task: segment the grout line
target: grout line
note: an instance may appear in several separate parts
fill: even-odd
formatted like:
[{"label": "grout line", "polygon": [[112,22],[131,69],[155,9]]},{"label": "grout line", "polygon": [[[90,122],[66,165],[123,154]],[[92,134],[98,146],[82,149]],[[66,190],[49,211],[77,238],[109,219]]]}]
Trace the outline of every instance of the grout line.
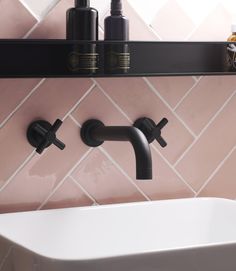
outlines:
[{"label": "grout line", "polygon": [[71,115],[69,115],[69,117],[80,129],[82,127],[80,123]]},{"label": "grout line", "polygon": [[199,83],[201,80],[197,81],[195,81],[194,85],[188,90],[176,105],[173,109],[175,112],[178,108],[187,97],[188,95],[189,97],[189,95],[192,91]]},{"label": "grout line", "polygon": [[195,25],[195,26],[189,34],[182,40],[187,41],[188,41],[193,35],[200,26],[202,22],[197,25]]},{"label": "grout line", "polygon": [[23,1],[24,0],[19,0],[20,2],[27,10],[37,21],[41,21],[40,20],[39,16],[35,13],[33,11],[28,4]]},{"label": "grout line", "polygon": [[191,32],[187,34],[183,40],[185,41],[189,41],[189,40],[193,35],[199,28],[204,22],[207,17],[206,15],[201,21],[196,24],[195,22],[194,25],[195,25],[192,30],[193,31],[189,31]]},{"label": "grout line", "polygon": [[99,24],[99,28],[100,32],[104,34],[104,30],[102,26]]},{"label": "grout line", "polygon": [[9,120],[19,109],[31,96],[44,82],[47,79],[42,79],[27,95],[17,106],[2,122],[0,125],[0,129],[3,128],[3,127]]},{"label": "grout line", "polygon": [[29,5],[22,0],[19,0],[21,3],[28,11],[39,23],[43,21],[45,18],[60,1],[61,0],[54,1],[48,4],[48,6],[40,13],[42,14],[36,14],[30,6],[31,5]]},{"label": "grout line", "polygon": [[49,200],[61,186],[65,182],[66,178],[70,177],[71,173],[73,173],[73,172],[78,166],[78,165],[84,161],[92,151],[94,149],[90,148],[86,151],[86,152],[77,162],[67,173],[63,178],[57,185],[54,190],[50,193],[49,194],[46,198],[37,209],[38,210],[40,210]]},{"label": "grout line", "polygon": [[196,83],[198,80],[196,76],[192,76],[193,79]]},{"label": "grout line", "polygon": [[[194,22],[195,27],[193,29],[184,39],[184,41],[188,41],[200,27],[201,26],[203,25],[209,15],[209,12],[208,15],[203,17],[200,22],[196,23]],[[211,11],[209,11],[210,13],[216,9],[220,2],[221,1],[217,1],[217,3],[215,3],[215,5],[211,7]]]},{"label": "grout line", "polygon": [[55,0],[52,2],[51,0],[51,2],[47,7],[47,8],[43,10],[43,11],[39,17],[39,21],[42,22],[53,9],[58,5],[61,0],[56,0],[55,2]]},{"label": "grout line", "polygon": [[209,127],[215,120],[220,114],[231,100],[235,95],[236,93],[236,89],[224,103],[222,106],[211,119],[207,124],[197,136],[195,139],[181,155],[178,159],[174,164],[173,166],[176,167],[183,158],[187,153],[196,143],[199,139]]},{"label": "grout line", "polygon": [[72,181],[78,186],[89,199],[93,201],[94,204],[99,205],[99,204],[93,196],[78,182],[80,181],[76,182],[78,181],[71,175],[69,177],[71,180]]},{"label": "grout line", "polygon": [[[151,200],[135,183],[133,180],[125,171],[108,153],[104,148],[100,146],[99,148],[102,153],[110,160],[123,175],[127,177],[127,178],[145,198],[149,201]],[[72,116],[70,114],[70,117],[74,122],[77,126],[78,125],[81,129],[81,126],[79,122]]]},{"label": "grout line", "polygon": [[0,189],[0,193],[5,189],[12,180],[23,168],[35,155],[36,154],[34,150],[24,161],[16,170],[7,180]]},{"label": "grout line", "polygon": [[191,187],[191,186],[182,176],[165,157],[155,145],[154,144],[151,146],[154,150],[154,151],[158,153],[165,162],[173,171],[180,179],[194,194],[195,196],[197,192]]},{"label": "grout line", "polygon": [[[129,4],[135,13],[135,14],[141,21],[144,25],[148,27],[148,28],[158,39],[163,40],[159,34],[154,30],[151,24],[152,23],[147,23],[143,18],[139,12],[135,9],[133,7],[130,3]],[[155,18],[154,16],[153,19]]]},{"label": "grout line", "polygon": [[199,81],[205,76],[199,76],[199,78],[196,77],[198,76],[193,76],[193,77],[195,81]]},{"label": "grout line", "polygon": [[159,93],[155,88],[148,80],[148,79],[144,77],[143,80],[144,80],[151,90],[152,91],[156,94],[167,107],[172,113],[181,123],[192,136],[194,138],[198,137],[197,136],[178,115],[165,100]]},{"label": "grout line", "polygon": [[71,114],[79,105],[90,93],[94,89],[95,85],[94,83],[85,93],[78,101],[66,114],[63,118],[62,121],[64,121],[70,114],[71,116]]},{"label": "grout line", "polygon": [[151,199],[137,186],[133,180],[125,171],[112,157],[104,148],[100,146],[101,147],[98,147],[103,154],[112,162],[115,166],[128,180],[144,197],[147,201],[151,201]]},{"label": "grout line", "polygon": [[226,156],[219,164],[207,179],[197,193],[196,195],[197,197],[208,184],[209,184],[212,179],[219,171],[225,163],[233,153],[236,149],[236,145],[235,145]]},{"label": "grout line", "polygon": [[[196,192],[184,179],[181,175],[170,163],[161,153],[159,150],[156,150],[161,156],[164,160],[171,168],[176,174],[191,191],[195,194],[196,194]],[[133,123],[131,119],[128,117],[124,111],[120,109],[120,108],[112,99],[105,91],[100,85],[100,84],[96,82],[97,81],[93,79],[95,83],[96,83],[98,87],[102,92],[109,100],[119,111],[120,112],[128,119],[131,124]],[[111,156],[111,158],[112,162],[117,165],[118,165],[118,168],[131,180],[132,184],[133,182],[132,178],[128,177],[130,176],[124,171],[123,170]],[[70,116],[75,123],[80,127],[82,126],[75,120],[73,116]]]},{"label": "grout line", "polygon": [[148,27],[151,32],[161,41],[164,40],[162,38],[158,33],[152,26],[151,24],[148,24]]},{"label": "grout line", "polygon": [[[0,189],[0,192],[4,190],[9,184],[12,180],[34,156],[35,152],[35,149],[26,159],[17,169],[8,179]],[[33,92],[37,90],[37,88],[47,79],[42,79],[32,91],[24,99],[2,124],[0,126],[1,129],[5,124],[26,100],[31,96]],[[93,86],[89,88],[89,90],[80,98],[78,103],[73,107],[73,109],[91,92],[94,86],[94,83]],[[68,114],[70,114],[72,110],[70,110],[65,116],[63,119],[64,122],[66,118],[69,117],[74,121],[74,119]],[[44,153],[47,152],[47,149],[46,149]]]},{"label": "grout line", "polygon": [[96,84],[99,89],[106,97],[119,112],[131,123],[133,123],[133,122],[129,117],[119,106],[106,92],[101,86],[95,79],[92,79]]},{"label": "grout line", "polygon": [[40,24],[40,22],[37,22],[23,37],[23,39],[27,39],[31,34]]},{"label": "grout line", "polygon": [[14,248],[14,245],[11,245],[8,250],[6,254],[3,258],[0,264],[0,271],[2,270],[8,257],[9,257],[11,253],[13,248]]}]

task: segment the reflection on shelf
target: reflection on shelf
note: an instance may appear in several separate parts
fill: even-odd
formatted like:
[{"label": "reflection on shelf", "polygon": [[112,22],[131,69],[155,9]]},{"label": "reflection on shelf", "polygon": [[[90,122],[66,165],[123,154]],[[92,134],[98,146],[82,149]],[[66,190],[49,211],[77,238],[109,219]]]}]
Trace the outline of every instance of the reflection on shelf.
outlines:
[{"label": "reflection on shelf", "polygon": [[129,45],[127,44],[120,44],[116,45],[108,44],[104,46],[104,73],[109,74],[128,74],[128,73],[130,69],[130,58]]},{"label": "reflection on shelf", "polygon": [[215,75],[236,74],[236,69],[232,68],[232,62],[229,62],[229,48],[236,48],[236,43],[222,42],[140,42],[136,41],[122,42],[98,41],[100,42],[85,42],[62,40],[0,40],[0,77],[102,77],[155,76],[194,75]]}]

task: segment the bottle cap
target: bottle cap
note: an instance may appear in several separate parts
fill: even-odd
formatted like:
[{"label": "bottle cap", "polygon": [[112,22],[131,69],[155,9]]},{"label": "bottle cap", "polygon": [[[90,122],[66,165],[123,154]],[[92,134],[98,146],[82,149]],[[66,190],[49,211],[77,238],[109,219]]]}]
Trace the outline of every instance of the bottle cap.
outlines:
[{"label": "bottle cap", "polygon": [[90,0],[75,0],[75,6],[78,7],[89,7],[90,5]]},{"label": "bottle cap", "polygon": [[121,0],[112,0],[111,5],[111,15],[121,15],[122,13],[122,4]]},{"label": "bottle cap", "polygon": [[231,25],[231,29],[232,33],[236,33],[236,23],[235,23]]}]

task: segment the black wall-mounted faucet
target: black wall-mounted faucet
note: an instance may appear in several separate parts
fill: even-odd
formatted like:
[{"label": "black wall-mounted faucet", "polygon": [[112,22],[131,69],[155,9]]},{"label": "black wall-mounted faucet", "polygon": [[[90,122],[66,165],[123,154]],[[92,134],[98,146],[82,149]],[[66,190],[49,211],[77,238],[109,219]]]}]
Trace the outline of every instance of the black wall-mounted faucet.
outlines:
[{"label": "black wall-mounted faucet", "polygon": [[32,146],[36,148],[36,152],[40,154],[47,148],[53,144],[62,150],[65,148],[65,144],[59,140],[57,139],[56,134],[57,130],[59,129],[62,124],[61,120],[57,119],[53,125],[46,121],[42,120],[35,121],[30,124],[27,130],[27,138],[29,142]]},{"label": "black wall-mounted faucet", "polygon": [[142,180],[147,180],[152,179],[152,164],[151,153],[149,145],[147,140],[144,134],[138,129],[134,127],[124,126],[114,126],[106,127],[101,121],[97,120],[87,120],[83,125],[81,131],[81,138],[85,144],[91,147],[97,147],[101,145],[106,141],[129,141],[132,145],[134,149],[136,160],[136,178]]}]

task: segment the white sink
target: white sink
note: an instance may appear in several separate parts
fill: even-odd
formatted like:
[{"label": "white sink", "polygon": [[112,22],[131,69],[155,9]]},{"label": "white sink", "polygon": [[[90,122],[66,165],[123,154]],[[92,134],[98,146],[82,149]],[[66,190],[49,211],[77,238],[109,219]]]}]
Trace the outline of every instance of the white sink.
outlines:
[{"label": "white sink", "polygon": [[[97,207],[75,208],[8,214],[0,214],[0,271],[109,271],[232,271],[236,271],[236,202],[228,200],[203,198],[205,199],[189,199],[115,205]],[[5,255],[1,255],[1,250],[5,251]]]}]

